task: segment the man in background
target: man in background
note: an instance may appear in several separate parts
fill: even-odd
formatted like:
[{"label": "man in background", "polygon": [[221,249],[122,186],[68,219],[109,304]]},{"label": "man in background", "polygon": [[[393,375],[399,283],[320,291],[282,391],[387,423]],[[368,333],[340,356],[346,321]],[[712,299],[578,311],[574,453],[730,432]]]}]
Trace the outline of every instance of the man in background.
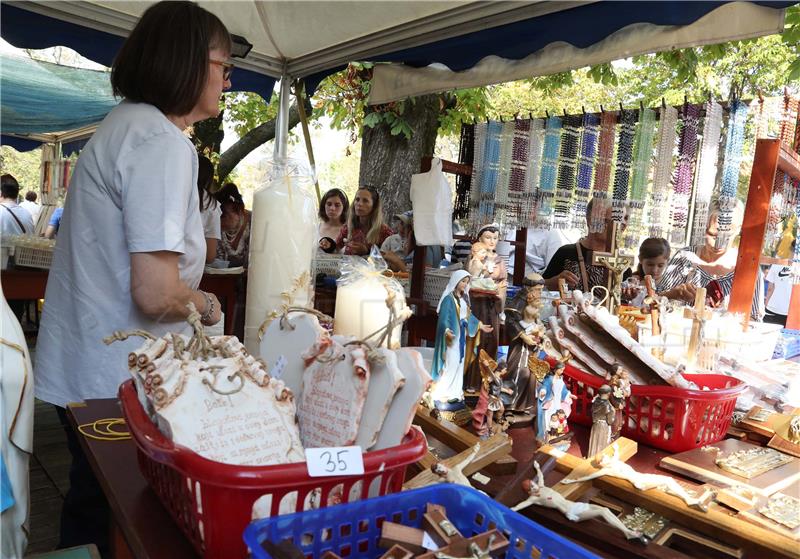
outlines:
[{"label": "man in background", "polygon": [[9,174],[4,174],[0,179],[0,219],[0,232],[3,236],[10,235],[33,234],[34,230],[34,226],[33,219],[29,211],[17,203],[20,188],[16,178]]},{"label": "man in background", "polygon": [[34,226],[35,226],[38,220],[41,210],[41,205],[36,202],[37,198],[37,193],[34,191],[28,191],[25,195],[25,199],[19,205],[27,210],[28,210],[31,215]]}]

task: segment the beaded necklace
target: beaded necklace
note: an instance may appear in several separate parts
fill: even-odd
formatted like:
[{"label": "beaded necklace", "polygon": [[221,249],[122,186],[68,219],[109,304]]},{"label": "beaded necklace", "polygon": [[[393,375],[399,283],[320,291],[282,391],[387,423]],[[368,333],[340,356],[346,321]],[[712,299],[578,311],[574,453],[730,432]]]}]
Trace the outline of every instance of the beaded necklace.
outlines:
[{"label": "beaded necklace", "polygon": [[695,204],[691,241],[690,246],[699,246],[703,244],[708,221],[708,210],[714,188],[717,172],[717,164],[722,122],[722,105],[710,100],[706,106],[706,113],[703,131],[703,137],[697,174]]},{"label": "beaded necklace", "polygon": [[583,118],[583,130],[581,140],[581,154],[578,165],[577,185],[572,227],[579,229],[586,227],[585,214],[592,182],[593,169],[597,148],[600,118],[593,114],[586,114]]},{"label": "beaded necklace", "polygon": [[508,204],[506,212],[506,220],[508,228],[519,228],[525,226],[523,222],[525,200],[524,196],[527,177],[531,124],[531,120],[516,120],[514,130],[508,190]]},{"label": "beaded necklace", "polygon": [[496,121],[490,121],[487,126],[486,143],[484,154],[484,161],[482,173],[478,211],[478,223],[481,224],[494,221],[495,207],[495,195],[498,181],[503,123]]},{"label": "beaded necklace", "polygon": [[506,224],[506,213],[508,205],[508,198],[511,166],[513,151],[513,144],[515,133],[516,123],[513,121],[502,123],[501,131],[499,136],[500,150],[496,186],[493,199],[494,206],[492,215],[489,221],[493,221],[499,223],[505,230]]},{"label": "beaded necklace", "polygon": [[523,222],[535,227],[537,222],[538,196],[538,191],[541,167],[542,153],[544,141],[544,119],[533,119],[531,122],[529,139],[528,166],[525,188],[523,215]]},{"label": "beaded necklace", "polygon": [[683,107],[683,125],[680,136],[678,162],[676,169],[671,208],[672,243],[676,245],[683,245],[686,240],[686,232],[688,217],[689,204],[693,180],[693,172],[697,153],[698,139],[698,128],[700,109],[699,105],[692,105],[685,103]]},{"label": "beaded necklace", "polygon": [[652,196],[649,215],[650,225],[649,236],[654,237],[665,237],[668,215],[669,186],[671,175],[676,136],[676,126],[679,112],[672,106],[660,108],[660,123],[656,154],[656,162],[654,171]]},{"label": "beaded necklace", "polygon": [[539,186],[539,206],[537,210],[537,222],[543,229],[550,226],[553,211],[552,204],[556,186],[557,167],[561,137],[561,131],[562,123],[560,118],[554,116],[547,118]]},{"label": "beaded necklace", "polygon": [[748,109],[747,105],[736,99],[731,106],[731,113],[729,118],[722,177],[722,182],[719,200],[720,210],[718,218],[718,233],[715,247],[720,248],[726,246],[732,233],[731,229],[733,212],[736,205],[736,193],[738,185],[739,172],[742,155],[744,136],[744,130]]},{"label": "beaded necklace", "polygon": [[641,235],[642,223],[642,211],[644,206],[649,174],[653,153],[653,142],[656,124],[656,112],[650,109],[642,109],[640,117],[640,122],[636,136],[631,178],[631,187],[629,204],[630,210],[628,225],[625,231],[623,245],[627,248],[636,248]]},{"label": "beaded necklace", "polygon": [[482,178],[487,128],[488,124],[484,122],[479,122],[475,127],[474,145],[473,166],[471,181],[469,230],[475,231],[483,224],[478,219],[478,211]]},{"label": "beaded necklace", "polygon": [[[469,217],[471,181],[472,175],[456,174],[456,193],[453,211],[453,217],[457,219],[463,219]],[[464,123],[461,128],[461,133],[459,149],[459,164],[472,166],[474,162],[475,125]]]},{"label": "beaded necklace", "polygon": [[625,214],[625,207],[627,202],[636,128],[636,112],[632,110],[622,110],[620,114],[620,122],[616,164],[613,188],[612,219],[619,224],[623,221]]},{"label": "beaded necklace", "polygon": [[615,147],[615,132],[617,117],[616,112],[603,112],[601,116],[601,125],[599,139],[597,163],[596,163],[593,195],[594,201],[589,223],[589,231],[594,233],[602,231],[604,227],[605,216],[608,205],[608,189]]},{"label": "beaded necklace", "polygon": [[554,221],[553,226],[558,229],[566,229],[571,223],[572,198],[576,183],[577,158],[579,143],[580,128],[582,117],[571,115],[564,117],[562,130],[557,184],[554,207]]},{"label": "beaded necklace", "polygon": [[779,137],[782,144],[790,148],[794,145],[796,123],[798,115],[798,100],[786,94],[784,98],[783,110],[782,114]]}]

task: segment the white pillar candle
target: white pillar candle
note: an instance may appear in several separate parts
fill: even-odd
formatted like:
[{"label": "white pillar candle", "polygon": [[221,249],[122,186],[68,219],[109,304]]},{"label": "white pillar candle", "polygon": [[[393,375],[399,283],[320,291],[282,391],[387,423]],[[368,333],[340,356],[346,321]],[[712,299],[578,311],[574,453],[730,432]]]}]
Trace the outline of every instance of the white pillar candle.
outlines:
[{"label": "white pillar candle", "polygon": [[[388,293],[383,281],[375,276],[363,276],[358,279],[337,286],[337,291],[334,324],[334,334],[348,336],[354,336],[358,339],[362,340],[387,325],[390,317],[390,311],[386,303]],[[400,336],[402,328],[402,323],[393,327],[390,346],[385,341],[381,346],[395,348],[400,347]],[[396,296],[403,300],[395,300],[394,307],[397,311],[405,307],[405,299],[401,293]],[[376,344],[381,335],[370,338],[366,341]]]},{"label": "white pillar candle", "polygon": [[313,297],[313,281],[310,275],[317,234],[317,201],[313,189],[313,179],[301,165],[291,161],[283,167],[276,166],[267,185],[255,193],[252,215],[245,329],[245,347],[251,354],[259,356],[258,329],[270,314],[276,312],[280,313],[289,306],[311,307]]}]

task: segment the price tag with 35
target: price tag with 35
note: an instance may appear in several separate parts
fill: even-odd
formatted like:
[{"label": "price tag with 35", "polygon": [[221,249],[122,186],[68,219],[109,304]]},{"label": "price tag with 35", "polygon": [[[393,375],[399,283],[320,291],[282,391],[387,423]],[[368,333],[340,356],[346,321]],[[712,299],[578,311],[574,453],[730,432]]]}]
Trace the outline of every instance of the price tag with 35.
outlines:
[{"label": "price tag with 35", "polygon": [[362,450],[360,446],[349,446],[347,447],[313,448],[305,449],[306,461],[309,476],[316,477],[352,475],[362,475],[364,470]]}]

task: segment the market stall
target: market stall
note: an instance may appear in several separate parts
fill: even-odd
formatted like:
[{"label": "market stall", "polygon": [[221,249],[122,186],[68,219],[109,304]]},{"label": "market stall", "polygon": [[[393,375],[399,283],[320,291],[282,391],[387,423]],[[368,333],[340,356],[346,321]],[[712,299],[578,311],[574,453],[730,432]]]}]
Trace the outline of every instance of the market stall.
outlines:
[{"label": "market stall", "polygon": [[[113,511],[116,556],[157,556],[254,557],[591,557],[595,555],[680,558],[697,554],[738,557],[796,557],[798,489],[798,432],[792,387],[800,378],[796,363],[782,361],[762,367],[728,353],[765,334],[748,321],[750,305],[727,314],[707,309],[706,286],[699,286],[692,305],[671,305],[645,276],[640,286],[622,285],[631,249],[644,229],[683,244],[705,235],[705,222],[714,216],[722,244],[735,236],[733,209],[747,105],[734,99],[725,126],[721,103],[637,109],[481,123],[464,127],[462,155],[457,207],[480,242],[468,269],[449,270],[432,298],[425,295],[424,248],[418,247],[409,296],[379,256],[349,259],[341,271],[333,317],[312,308],[313,179],[303,165],[286,159],[289,77],[314,78],[358,57],[417,62],[415,49],[430,48],[429,58],[445,61],[468,40],[476,46],[461,62],[468,65],[493,52],[497,32],[520,38],[507,48],[523,48],[526,38],[564,18],[581,22],[586,47],[633,26],[649,29],[655,19],[672,32],[701,23],[685,40],[692,44],[777,30],[783,14],[769,6],[743,4],[765,18],[741,18],[732,32],[722,23],[707,28],[717,4],[694,4],[683,11],[665,2],[620,13],[612,3],[577,3],[573,5],[431,4],[413,15],[404,5],[358,6],[365,14],[358,34],[335,38],[322,33],[306,52],[286,36],[296,15],[286,4],[247,4],[236,13],[217,3],[211,7],[256,44],[252,59],[237,64],[282,79],[280,131],[267,187],[256,193],[245,340],[207,333],[202,312],[192,305],[182,333],[131,329],[104,333],[104,345],[126,344],[123,366],[131,377],[120,386],[118,399],[92,399],[68,412]],[[562,289],[545,297],[545,278],[522,272],[526,230],[585,222],[590,233],[608,244],[580,262],[583,289]],[[62,5],[36,3],[3,4],[3,28],[43,14],[51,29],[96,27],[91,36],[106,47],[134,25],[140,6],[89,4]],[[791,212],[800,198],[792,167],[778,180],[773,169],[757,180],[777,183],[782,196],[759,201],[760,215]],[[736,404],[774,408],[775,412],[748,416],[752,423],[774,422],[768,447],[747,443],[747,431],[731,424]],[[778,119],[784,152],[797,149],[798,103],[787,95],[776,114],[760,108],[759,119]],[[514,287],[492,274],[502,267],[495,251],[501,233],[519,229]],[[418,321],[434,348],[402,347],[400,331],[408,320]],[[645,50],[669,48],[676,36],[654,33]],[[740,253],[751,270],[761,257],[753,240]],[[506,361],[497,352],[500,311],[505,314]],[[628,50],[612,40],[599,56],[609,60]],[[640,302],[623,307],[623,288],[636,287]],[[718,206],[712,206],[713,179],[721,171]],[[523,413],[531,417],[525,428],[508,429]],[[725,131],[723,167],[716,169],[723,127]],[[544,35],[534,52],[563,37]],[[481,285],[482,311],[469,283]],[[119,467],[135,455],[139,471]],[[731,302],[746,299],[735,282]],[[629,210],[633,219],[626,235],[622,225]],[[332,16],[323,3],[314,18]],[[672,334],[690,331],[675,344]],[[746,336],[730,343],[733,330]]]}]

